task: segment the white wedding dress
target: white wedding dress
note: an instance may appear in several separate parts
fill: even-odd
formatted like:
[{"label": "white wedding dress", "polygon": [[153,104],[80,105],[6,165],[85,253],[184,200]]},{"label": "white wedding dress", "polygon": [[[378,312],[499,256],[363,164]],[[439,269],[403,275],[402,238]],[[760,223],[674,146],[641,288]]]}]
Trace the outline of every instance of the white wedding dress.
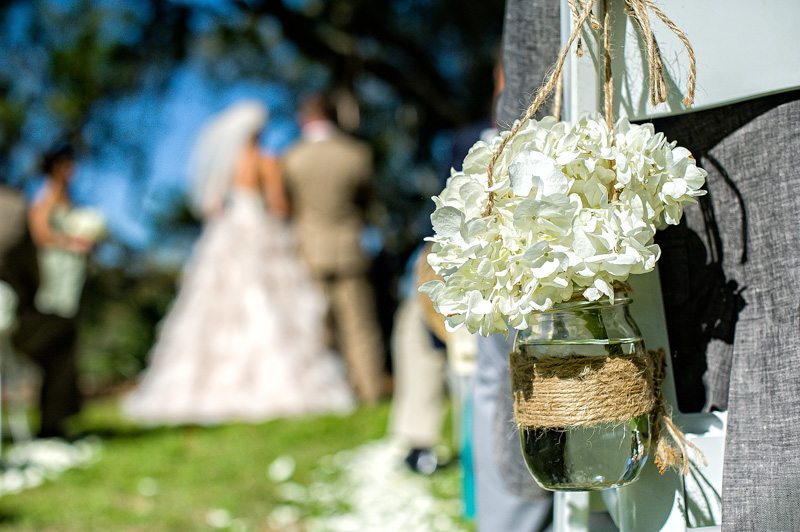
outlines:
[{"label": "white wedding dress", "polygon": [[146,424],[211,424],[229,421],[260,421],[276,417],[325,412],[346,412],[353,408],[354,400],[339,358],[324,349],[323,338],[324,301],[296,256],[291,232],[284,222],[268,213],[259,193],[234,187],[221,214],[208,222],[186,267],[179,293],[168,315],[161,324],[157,342],[151,353],[151,361],[139,385],[123,402],[123,410],[129,416]]}]

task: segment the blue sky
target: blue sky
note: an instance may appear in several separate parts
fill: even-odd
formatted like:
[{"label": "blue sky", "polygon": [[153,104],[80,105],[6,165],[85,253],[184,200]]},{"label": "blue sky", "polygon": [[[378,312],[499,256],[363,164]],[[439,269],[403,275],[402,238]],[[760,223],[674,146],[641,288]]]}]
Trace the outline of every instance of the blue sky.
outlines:
[{"label": "blue sky", "polygon": [[[165,89],[156,76],[149,82],[146,78],[133,93],[96,102],[81,133],[88,149],[79,152],[79,165],[72,189],[76,203],[97,207],[105,213],[112,235],[134,249],[146,249],[158,241],[158,221],[181,201],[188,184],[187,161],[198,132],[207,118],[239,99],[254,98],[264,102],[270,110],[271,120],[261,142],[265,151],[280,154],[297,136],[292,95],[285,84],[274,81],[222,83],[209,78],[201,57],[190,54],[190,58],[171,72]],[[42,38],[57,41],[74,39],[70,26],[58,27],[53,21],[80,15],[81,4],[76,0],[46,0],[38,5],[20,1],[7,10],[0,32],[0,72],[4,79],[13,80],[13,89],[20,100],[28,102],[21,140],[15,147],[6,178],[13,183],[25,183],[29,196],[33,196],[42,181],[36,172],[43,151],[64,137],[63,132],[44,98],[49,81],[47,77],[47,56],[29,39],[43,8],[53,14]],[[106,9],[100,35],[108,34],[109,42],[119,42],[135,36],[139,26],[130,19],[150,16],[137,0],[93,0],[92,4]],[[227,16],[232,4],[224,0],[183,1],[213,7],[217,15]],[[214,20],[202,10],[191,24],[201,26]],[[292,50],[276,48],[270,56],[291,55]]]},{"label": "blue sky", "polygon": [[143,90],[132,96],[101,104],[87,127],[87,141],[96,147],[92,155],[81,158],[72,191],[76,202],[97,207],[106,214],[111,232],[126,244],[138,249],[149,247],[158,238],[156,220],[172,209],[186,191],[190,176],[187,171],[188,159],[201,126],[214,114],[239,99],[257,99],[269,106],[271,118],[261,141],[264,151],[279,155],[295,140],[298,131],[293,118],[294,102],[288,90],[276,83],[242,83],[221,87],[199,73],[199,69],[186,66],[174,71],[166,92]]},{"label": "blue sky", "polygon": [[[297,48],[283,37],[280,23],[267,16],[254,22],[243,18],[229,0],[171,0],[176,3],[207,6],[191,14],[189,22],[190,38],[186,58],[176,69],[169,61],[160,64],[157,57],[138,71],[134,91],[123,95],[117,93],[92,103],[87,122],[79,124],[87,150],[82,150],[73,190],[76,202],[97,207],[106,214],[113,237],[138,251],[169,246],[162,221],[179,207],[188,185],[187,163],[199,130],[210,116],[239,99],[256,98],[270,107],[272,118],[261,142],[266,151],[280,153],[298,136],[294,120],[295,96],[298,92],[324,89],[331,75],[327,66],[304,60]],[[133,42],[152,13],[141,9],[140,0],[18,0],[0,23],[0,79],[9,82],[25,110],[25,124],[4,178],[17,183],[30,181],[30,190],[36,187],[36,165],[44,150],[64,137],[64,126],[53,111],[51,98],[53,85],[50,49],[37,43],[75,44],[87,2],[102,13],[97,31],[90,23],[92,34],[110,42]],[[411,211],[415,197],[437,194],[449,160],[449,134],[441,132],[435,136],[430,160],[421,161],[416,129],[417,112],[413,105],[402,101],[391,87],[373,76],[363,75],[352,80],[367,119],[360,132],[374,140],[379,153],[384,194],[397,198],[385,224],[399,238],[408,238],[407,233],[425,233],[430,225],[424,212]],[[457,33],[434,36],[444,76],[455,81],[462,76],[467,56],[461,55]],[[214,31],[222,21],[236,32],[243,28],[256,31],[262,43],[253,49],[219,40]],[[386,5],[404,17],[422,17],[424,0],[394,0]],[[311,7],[325,0],[285,0],[293,8]],[[367,49],[376,45],[370,38],[358,43]],[[395,222],[412,223],[410,231]]]}]

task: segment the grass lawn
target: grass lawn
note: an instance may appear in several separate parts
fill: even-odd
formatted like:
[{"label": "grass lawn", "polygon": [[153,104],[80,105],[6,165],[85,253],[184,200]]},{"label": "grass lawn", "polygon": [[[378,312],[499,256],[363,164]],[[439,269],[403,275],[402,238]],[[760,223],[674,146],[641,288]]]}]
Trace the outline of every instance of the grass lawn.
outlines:
[{"label": "grass lawn", "polygon": [[[209,515],[222,513],[233,519],[232,530],[270,530],[270,512],[282,505],[280,485],[270,479],[266,471],[279,456],[292,456],[296,465],[291,481],[304,486],[320,481],[320,458],[384,436],[388,412],[388,404],[360,409],[347,417],[327,416],[302,419],[278,420],[258,425],[237,424],[210,428],[191,427],[162,429],[142,429],[119,418],[113,401],[91,403],[75,423],[80,430],[98,435],[102,443],[97,461],[82,468],[71,470],[38,488],[0,498],[0,529],[15,530],[87,531],[92,530],[211,530]],[[428,480],[431,492],[440,498],[458,498],[458,468],[449,468]],[[331,510],[304,503],[297,509],[305,516]]]}]

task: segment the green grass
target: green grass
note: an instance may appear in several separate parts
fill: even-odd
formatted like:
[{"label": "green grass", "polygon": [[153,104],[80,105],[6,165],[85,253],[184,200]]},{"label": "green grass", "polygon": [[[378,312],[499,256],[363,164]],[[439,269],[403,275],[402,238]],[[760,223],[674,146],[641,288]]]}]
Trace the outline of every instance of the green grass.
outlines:
[{"label": "green grass", "polygon": [[[268,465],[280,455],[292,455],[297,465],[292,481],[307,485],[318,477],[317,465],[321,457],[384,436],[388,412],[388,404],[361,409],[347,417],[328,416],[300,419],[278,420],[258,425],[239,424],[208,428],[198,427],[143,429],[121,420],[112,401],[91,403],[76,422],[77,429],[100,436],[102,445],[98,460],[82,468],[72,470],[36,489],[0,498],[0,529],[17,530],[87,531],[92,530],[209,530],[206,517],[211,509],[224,509],[248,530],[267,530],[267,516],[280,501],[274,484],[267,476]],[[458,468],[451,468],[435,476],[431,490],[441,496],[453,496],[458,490]],[[158,487],[154,496],[141,489],[143,485]],[[304,508],[306,512],[314,513],[314,509]]]}]

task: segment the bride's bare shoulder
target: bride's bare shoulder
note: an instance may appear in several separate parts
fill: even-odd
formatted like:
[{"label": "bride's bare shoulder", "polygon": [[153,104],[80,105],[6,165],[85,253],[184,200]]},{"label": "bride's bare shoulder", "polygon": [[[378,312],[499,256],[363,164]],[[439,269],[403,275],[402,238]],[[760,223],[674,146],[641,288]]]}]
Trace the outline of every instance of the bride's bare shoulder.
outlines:
[{"label": "bride's bare shoulder", "polygon": [[258,189],[260,185],[260,161],[261,157],[258,148],[255,144],[249,144],[239,153],[235,166],[233,176],[233,185],[241,188],[252,189]]}]

